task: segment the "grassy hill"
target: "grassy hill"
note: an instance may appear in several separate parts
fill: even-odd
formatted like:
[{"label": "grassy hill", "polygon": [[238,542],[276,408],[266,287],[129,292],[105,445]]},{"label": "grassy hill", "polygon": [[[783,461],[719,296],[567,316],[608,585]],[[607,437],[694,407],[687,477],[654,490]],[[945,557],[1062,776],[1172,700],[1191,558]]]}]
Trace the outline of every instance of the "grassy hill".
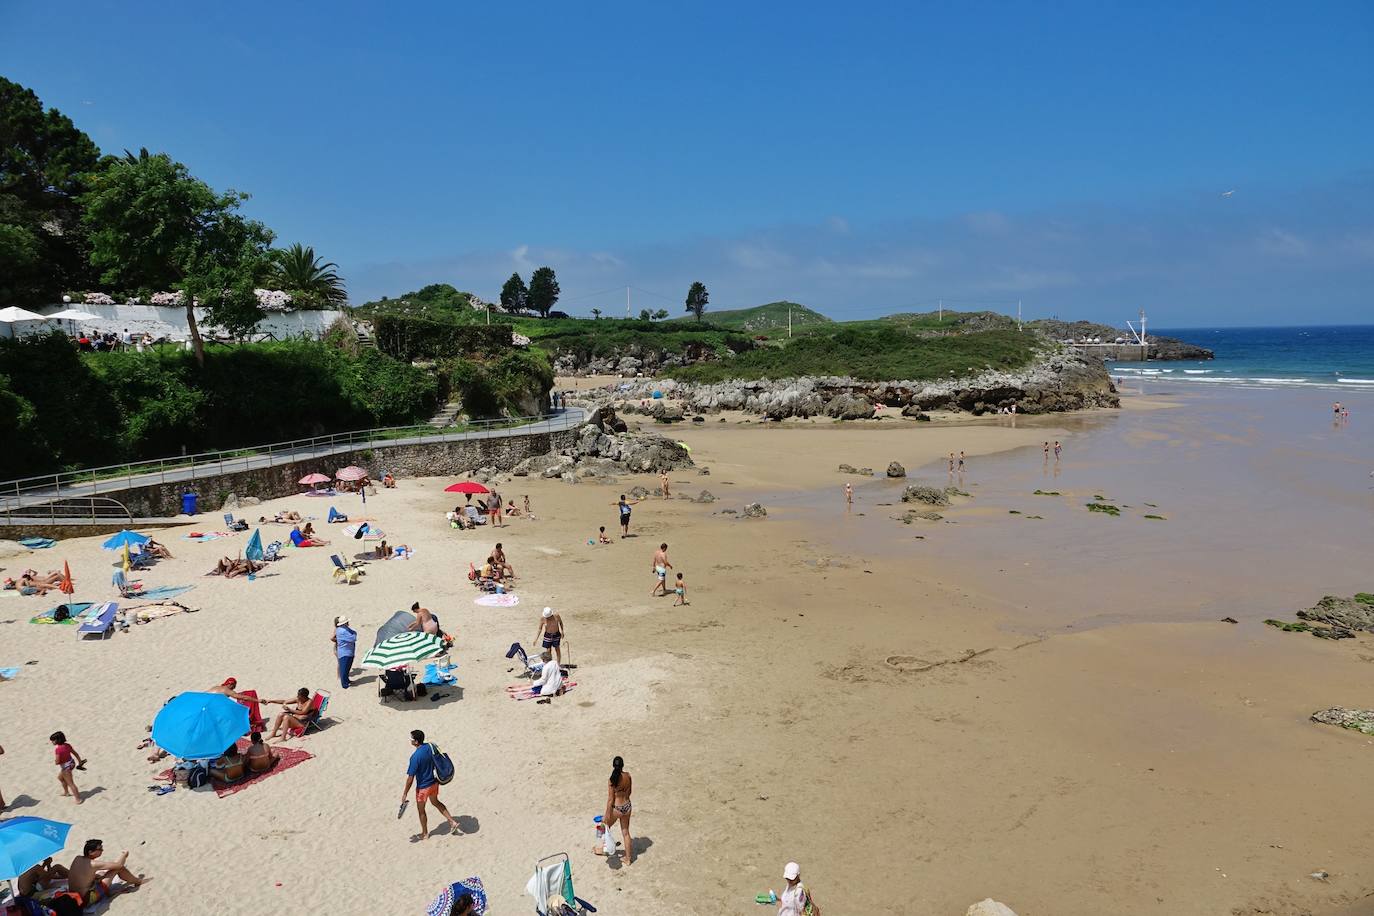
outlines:
[{"label": "grassy hill", "polygon": [[[772,335],[779,331],[785,333],[788,327],[788,313],[790,308],[793,331],[815,325],[832,323],[831,319],[812,309],[800,304],[784,301],[778,301],[749,308],[717,311],[708,309],[704,318],[717,326],[752,334]],[[690,318],[682,321],[692,322]]]}]

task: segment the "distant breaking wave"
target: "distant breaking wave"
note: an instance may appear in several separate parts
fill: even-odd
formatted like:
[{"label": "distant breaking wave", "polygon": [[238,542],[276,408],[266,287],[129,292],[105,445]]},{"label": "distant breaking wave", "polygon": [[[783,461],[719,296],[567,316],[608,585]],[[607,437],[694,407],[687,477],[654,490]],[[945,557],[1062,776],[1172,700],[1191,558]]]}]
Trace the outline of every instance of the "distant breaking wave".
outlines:
[{"label": "distant breaking wave", "polygon": [[1363,386],[1374,391],[1374,379],[1348,378],[1315,379],[1306,377],[1240,376],[1230,376],[1210,374],[1218,370],[1182,370],[1180,375],[1164,375],[1174,371],[1112,366],[1109,370],[1113,376],[1124,379],[1131,378],[1144,381],[1165,382],[1200,383],[1250,389],[1267,390],[1286,388],[1307,388],[1319,390],[1344,391],[1348,393],[1361,389],[1347,386]]}]

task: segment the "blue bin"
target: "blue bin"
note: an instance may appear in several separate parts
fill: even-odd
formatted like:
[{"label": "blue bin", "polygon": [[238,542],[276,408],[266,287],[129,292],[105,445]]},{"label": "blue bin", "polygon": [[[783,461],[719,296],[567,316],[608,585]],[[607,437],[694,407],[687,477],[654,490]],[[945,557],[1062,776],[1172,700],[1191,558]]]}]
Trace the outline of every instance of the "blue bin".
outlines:
[{"label": "blue bin", "polygon": [[182,514],[192,516],[197,515],[197,502],[198,498],[196,493],[187,492],[182,495]]}]

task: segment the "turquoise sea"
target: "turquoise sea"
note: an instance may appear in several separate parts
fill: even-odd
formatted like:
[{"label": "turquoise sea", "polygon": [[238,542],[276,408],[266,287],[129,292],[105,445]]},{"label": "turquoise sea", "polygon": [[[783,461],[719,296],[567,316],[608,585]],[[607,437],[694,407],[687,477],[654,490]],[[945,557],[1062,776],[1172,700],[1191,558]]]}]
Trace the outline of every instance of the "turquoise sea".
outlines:
[{"label": "turquoise sea", "polygon": [[1110,362],[1111,374],[1123,378],[1152,378],[1174,382],[1192,382],[1220,387],[1271,388],[1319,388],[1351,394],[1361,391],[1374,392],[1374,325],[1343,326],[1151,329],[1149,333],[1176,338],[1213,350],[1217,358],[1205,361]]}]

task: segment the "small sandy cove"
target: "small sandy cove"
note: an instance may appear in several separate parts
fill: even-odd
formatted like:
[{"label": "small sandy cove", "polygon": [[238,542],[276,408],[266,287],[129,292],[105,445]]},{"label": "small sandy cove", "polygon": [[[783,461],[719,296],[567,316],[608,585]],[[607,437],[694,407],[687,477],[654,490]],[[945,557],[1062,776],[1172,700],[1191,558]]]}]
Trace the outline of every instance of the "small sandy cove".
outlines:
[{"label": "small sandy cove", "polygon": [[[220,557],[240,554],[248,533],[199,544],[183,534],[223,529],[218,511],[156,534],[176,556],[139,575],[146,586],[195,585],[178,599],[199,611],[152,621],[102,641],[79,641],[74,628],[27,623],[62,596],[0,599],[0,667],[18,666],[18,677],[0,684],[0,788],[13,813],[74,821],[65,859],[93,836],[155,882],[109,905],[110,914],[419,913],[446,883],[480,875],[497,915],[532,911],[523,889],[538,857],[569,851],[577,892],[604,914],[762,914],[753,896],[781,886],[783,864],[795,859],[826,914],[961,914],[970,903],[992,895],[1025,916],[1356,913],[1373,881],[1374,796],[1358,788],[1374,749],[1368,739],[1306,722],[1312,709],[1368,696],[1369,650],[1292,637],[1255,623],[1133,623],[1078,632],[1028,633],[1012,625],[1019,609],[982,591],[997,561],[975,555],[939,565],[858,546],[874,538],[913,541],[916,530],[877,505],[883,481],[837,475],[837,463],[914,469],[954,450],[975,456],[1072,436],[1056,425],[824,424],[765,427],[714,422],[674,429],[709,473],[673,472],[674,495],[710,489],[714,504],[652,497],[634,506],[632,539],[618,538],[615,497],[656,477],[628,475],[615,484],[515,479],[500,486],[506,497],[530,496],[536,519],[514,518],[500,531],[454,532],[444,520],[450,479],[405,479],[362,504],[354,494],[332,502],[414,549],[413,559],[369,563],[360,585],[335,584],[328,555],[365,549],[323,521],[331,500],[288,497],[245,510],[253,519],[286,508],[313,515],[331,547],[290,551],[254,581],[204,577]],[[157,710],[173,694],[215,686],[228,676],[268,697],[289,697],[301,686],[333,692],[324,729],[285,744],[315,757],[223,799],[208,791],[149,792],[159,770],[139,747]],[[363,656],[381,623],[418,600],[454,635],[459,688],[409,704],[379,701],[372,671],[355,671],[355,687],[340,690],[330,640],[334,615],[351,617]],[[516,640],[530,648],[545,604],[564,615],[576,689],[546,705],[511,700],[505,688],[518,680],[503,652]],[[421,728],[455,758],[458,774],[440,795],[464,829],[417,844],[414,805],[398,818],[412,728]],[[592,856],[593,816],[602,813],[612,756],[622,755],[634,780],[635,865]],[[8,569],[72,566],[79,600],[110,600],[115,556],[90,537],[3,562]],[[479,607],[465,572],[500,540],[518,575],[516,608]],[[60,796],[47,735],[60,728],[90,764],[76,778],[87,799],[80,808]],[[687,583],[689,606],[652,597],[651,556],[661,541]],[[832,496],[840,518],[846,479],[857,492],[843,531],[791,506]],[[766,519],[748,521],[721,511],[775,498]],[[263,541],[284,539],[288,527],[267,523]],[[589,546],[600,524],[613,536],[610,546]],[[1087,593],[1057,596],[1087,606],[1105,598]]]}]

